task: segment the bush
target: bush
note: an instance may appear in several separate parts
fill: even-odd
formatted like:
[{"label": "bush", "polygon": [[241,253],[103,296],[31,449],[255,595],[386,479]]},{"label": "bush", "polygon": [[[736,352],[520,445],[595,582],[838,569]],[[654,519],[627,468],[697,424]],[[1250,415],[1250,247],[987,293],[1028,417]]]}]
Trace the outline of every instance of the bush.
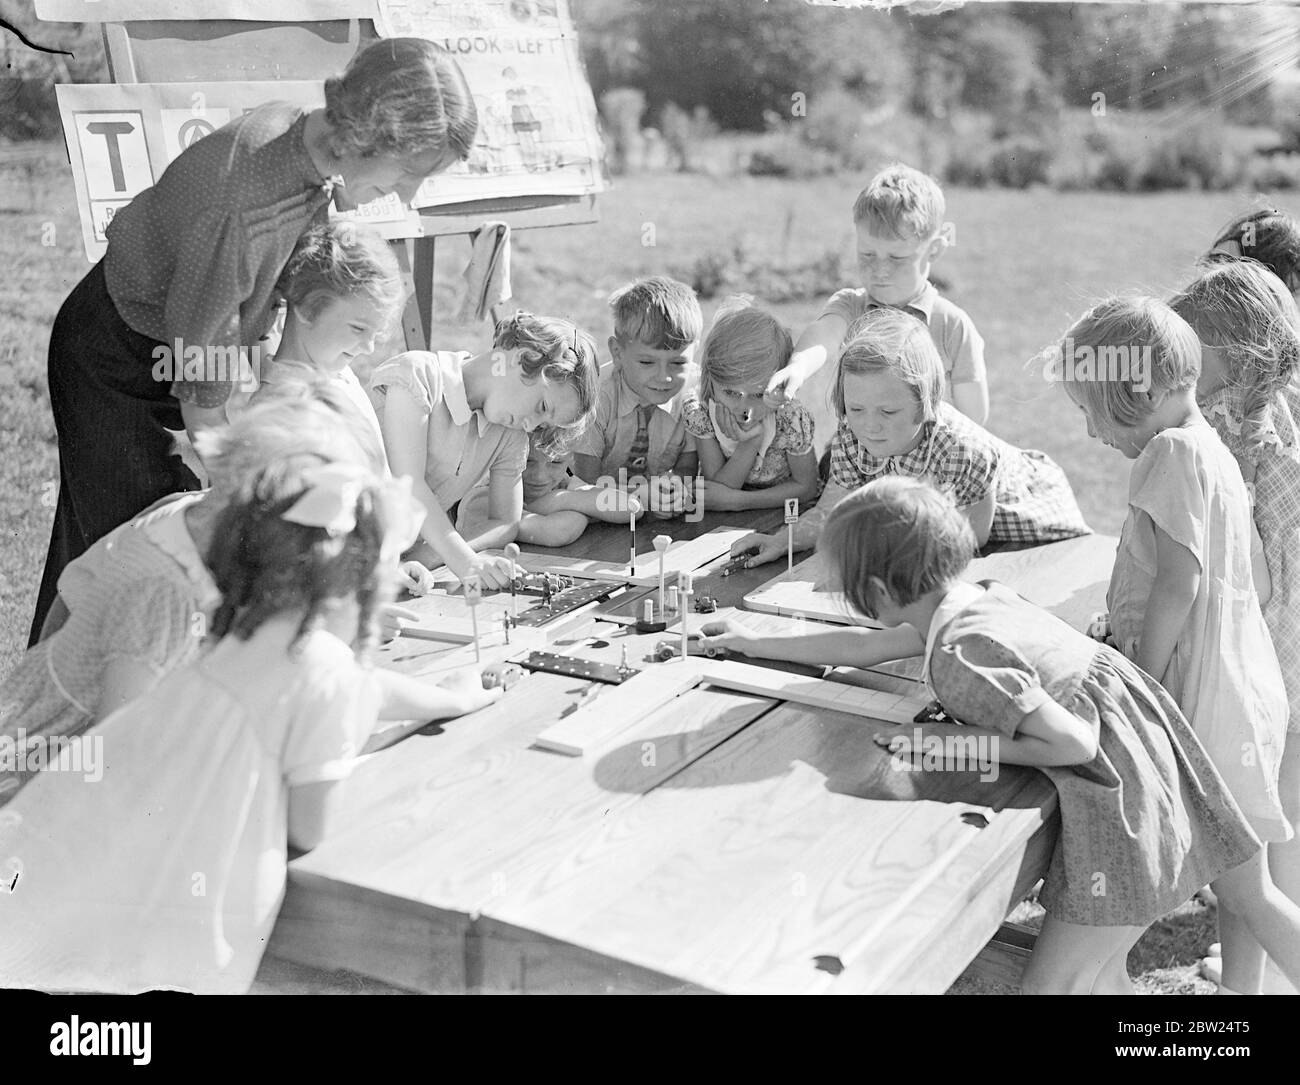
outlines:
[{"label": "bush", "polygon": [[751,294],[768,304],[825,297],[849,281],[843,268],[841,254],[836,250],[827,250],[818,258],[804,262],[755,257],[748,252],[742,242],[736,241],[729,250],[708,250],[698,257],[689,269],[675,272],[676,276],[691,285],[702,300],[739,293]]},{"label": "bush", "polygon": [[1285,155],[1278,155],[1269,157],[1255,156],[1246,163],[1244,170],[1244,181],[1254,190],[1264,192],[1300,189],[1300,153]]},{"label": "bush", "polygon": [[826,175],[836,172],[840,166],[836,156],[825,150],[811,146],[792,131],[777,134],[753,151],[748,161],[747,172],[754,176],[770,176],[800,179]]},{"label": "bush", "polygon": [[1040,141],[1029,138],[1012,139],[1000,142],[994,149],[989,160],[989,172],[993,182],[1004,187],[1024,189],[1033,184],[1048,182],[1053,155],[1052,151]]}]

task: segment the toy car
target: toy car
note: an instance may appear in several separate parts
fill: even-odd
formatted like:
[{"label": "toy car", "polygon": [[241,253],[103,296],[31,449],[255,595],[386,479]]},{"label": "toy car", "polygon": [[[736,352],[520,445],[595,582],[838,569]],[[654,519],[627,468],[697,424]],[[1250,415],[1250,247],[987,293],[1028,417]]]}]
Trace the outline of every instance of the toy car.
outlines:
[{"label": "toy car", "polygon": [[713,597],[706,594],[701,594],[696,600],[693,608],[696,612],[703,613],[712,613],[716,611],[718,605],[716,601]]},{"label": "toy car", "polygon": [[[718,647],[704,647],[702,638],[697,634],[688,634],[687,655],[701,655],[712,658],[722,658],[726,656],[726,649]],[[680,637],[661,640],[656,647],[652,658],[657,662],[663,662],[680,656]]]},{"label": "toy car", "polygon": [[485,667],[482,672],[482,684],[484,689],[491,689],[499,687],[507,691],[511,686],[524,677],[524,670],[516,664],[508,663],[502,663]]}]

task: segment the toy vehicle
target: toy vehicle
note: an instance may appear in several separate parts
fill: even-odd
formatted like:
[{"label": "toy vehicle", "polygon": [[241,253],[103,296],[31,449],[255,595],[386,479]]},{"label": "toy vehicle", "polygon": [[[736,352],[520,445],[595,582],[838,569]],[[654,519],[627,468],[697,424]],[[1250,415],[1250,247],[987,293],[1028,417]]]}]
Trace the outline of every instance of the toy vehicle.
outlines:
[{"label": "toy vehicle", "polygon": [[[702,639],[698,634],[688,634],[688,642],[687,649],[688,655],[701,655],[712,658],[724,658],[727,654],[726,649],[715,647],[704,647]],[[663,639],[657,645],[652,658],[657,662],[663,662],[680,656],[680,637]]]},{"label": "toy vehicle", "polygon": [[716,601],[713,597],[706,594],[702,594],[695,600],[693,609],[697,612],[702,613],[712,613],[716,611],[718,606]]},{"label": "toy vehicle", "polygon": [[482,672],[482,684],[484,689],[491,689],[499,687],[507,691],[511,686],[524,677],[525,671],[515,663],[502,663],[485,667]]}]

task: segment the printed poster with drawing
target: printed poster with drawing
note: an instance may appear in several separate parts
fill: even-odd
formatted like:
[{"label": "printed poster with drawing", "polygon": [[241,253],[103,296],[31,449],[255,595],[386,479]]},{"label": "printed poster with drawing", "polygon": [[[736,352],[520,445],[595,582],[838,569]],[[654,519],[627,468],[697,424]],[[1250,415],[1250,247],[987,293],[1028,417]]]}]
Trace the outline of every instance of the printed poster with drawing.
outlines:
[{"label": "printed poster with drawing", "polygon": [[503,197],[591,194],[606,188],[595,103],[579,58],[577,35],[565,0],[379,0],[376,27],[382,36],[413,36],[433,41],[447,49],[461,65],[478,107],[479,132],[469,160],[424,183],[412,205],[426,207]]},{"label": "printed poster with drawing", "polygon": [[[321,81],[287,81],[156,84],[71,84],[55,86],[73,173],[86,253],[92,263],[103,257],[107,243],[105,231],[115,213],[142,191],[154,185],[168,165],[187,147],[249,110],[271,101],[287,101],[308,110],[323,106],[324,95]],[[388,238],[422,235],[418,216],[393,195],[338,216],[373,225]]]}]

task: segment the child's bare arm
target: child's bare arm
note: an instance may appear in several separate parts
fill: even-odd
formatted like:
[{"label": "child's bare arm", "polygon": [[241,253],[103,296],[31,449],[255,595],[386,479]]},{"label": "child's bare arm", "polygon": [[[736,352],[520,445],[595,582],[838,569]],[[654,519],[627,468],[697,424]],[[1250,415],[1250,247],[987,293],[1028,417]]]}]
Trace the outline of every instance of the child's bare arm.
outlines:
[{"label": "child's bare arm", "polygon": [[472,668],[454,672],[438,685],[383,668],[376,668],[375,674],[382,692],[378,720],[432,720],[460,716],[492,703],[503,691],[499,688],[484,691],[480,674]]},{"label": "child's bare arm", "polygon": [[976,538],[977,547],[982,548],[987,543],[992,527],[996,505],[996,495],[992,491],[979,501],[961,510],[970,523]]},{"label": "child's bare arm", "polygon": [[989,407],[988,385],[983,381],[965,381],[952,385],[953,405],[965,415],[983,426],[987,419]]},{"label": "child's bare arm", "polygon": [[493,469],[489,477],[488,519],[475,526],[473,535],[465,540],[475,552],[502,548],[515,540],[519,521],[523,513],[523,490],[521,477],[515,477],[510,473]]},{"label": "child's bare arm", "polygon": [[1156,571],[1147,605],[1134,661],[1142,669],[1159,681],[1164,678],[1198,591],[1201,574],[1200,564],[1190,550],[1173,540],[1163,529],[1153,523],[1156,551]]},{"label": "child's bare arm", "polygon": [[884,732],[874,737],[876,744],[904,757],[922,752],[914,743],[915,736],[957,739],[964,743],[973,739],[986,741],[992,755],[999,763],[1043,767],[1085,764],[1097,757],[1098,741],[1086,723],[1054,701],[1048,700],[1023,717],[1014,736],[1009,737],[996,730],[976,725],[941,723],[911,724],[904,733]]},{"label": "child's bare arm", "polygon": [[[815,546],[830,512],[840,500],[852,491],[832,481],[828,481],[816,506],[802,515],[793,527],[795,551],[809,550]],[[771,534],[755,533],[744,537],[732,546],[731,554],[735,557],[752,547],[759,551],[748,560],[747,567],[753,567],[777,560],[787,554],[790,528],[783,528]]]},{"label": "child's bare arm", "polygon": [[786,398],[794,398],[800,387],[830,359],[836,359],[849,325],[842,316],[825,314],[812,322],[803,332],[797,341],[790,361],[785,368],[773,375],[768,387],[770,393],[781,390]]},{"label": "child's bare arm", "polygon": [[728,487],[716,481],[705,480],[703,487],[705,510],[732,511],[782,506],[787,499],[795,497],[803,507],[817,497],[819,483],[817,459],[812,451],[802,455],[788,457],[793,478],[769,487],[748,490]]},{"label": "child's bare arm", "polygon": [[924,643],[914,628],[904,625],[889,629],[877,630],[854,627],[790,636],[762,636],[754,633],[732,618],[720,621],[704,623],[701,630],[708,645],[735,650],[747,655],[815,665],[866,667],[879,663],[920,655],[924,652]]},{"label": "child's bare arm", "polygon": [[697,451],[699,473],[707,480],[715,479],[727,464],[727,457],[715,437],[701,437],[692,435]]},{"label": "child's bare arm", "polygon": [[[1251,520],[1251,558],[1253,583],[1261,608],[1268,602],[1272,594],[1272,585],[1271,576],[1264,553],[1263,543],[1253,516]],[[42,639],[46,636],[43,630]]]},{"label": "child's bare arm", "polygon": [[[730,457],[722,456],[723,464],[711,474],[707,469],[702,471],[705,479],[738,491],[743,487],[758,457],[758,452],[763,435],[759,433],[738,443]],[[704,446],[711,443],[722,452],[715,438],[697,439],[700,450],[701,465],[704,466]]]},{"label": "child's bare arm", "polygon": [[316,847],[325,839],[331,825],[333,808],[342,781],[329,780],[306,783],[289,788],[288,807],[288,841],[296,850],[308,851]]},{"label": "child's bare arm", "polygon": [[115,710],[149,691],[158,682],[158,675],[152,668],[136,660],[121,657],[112,659],[105,665],[99,698],[94,715],[94,722],[100,722]]}]

